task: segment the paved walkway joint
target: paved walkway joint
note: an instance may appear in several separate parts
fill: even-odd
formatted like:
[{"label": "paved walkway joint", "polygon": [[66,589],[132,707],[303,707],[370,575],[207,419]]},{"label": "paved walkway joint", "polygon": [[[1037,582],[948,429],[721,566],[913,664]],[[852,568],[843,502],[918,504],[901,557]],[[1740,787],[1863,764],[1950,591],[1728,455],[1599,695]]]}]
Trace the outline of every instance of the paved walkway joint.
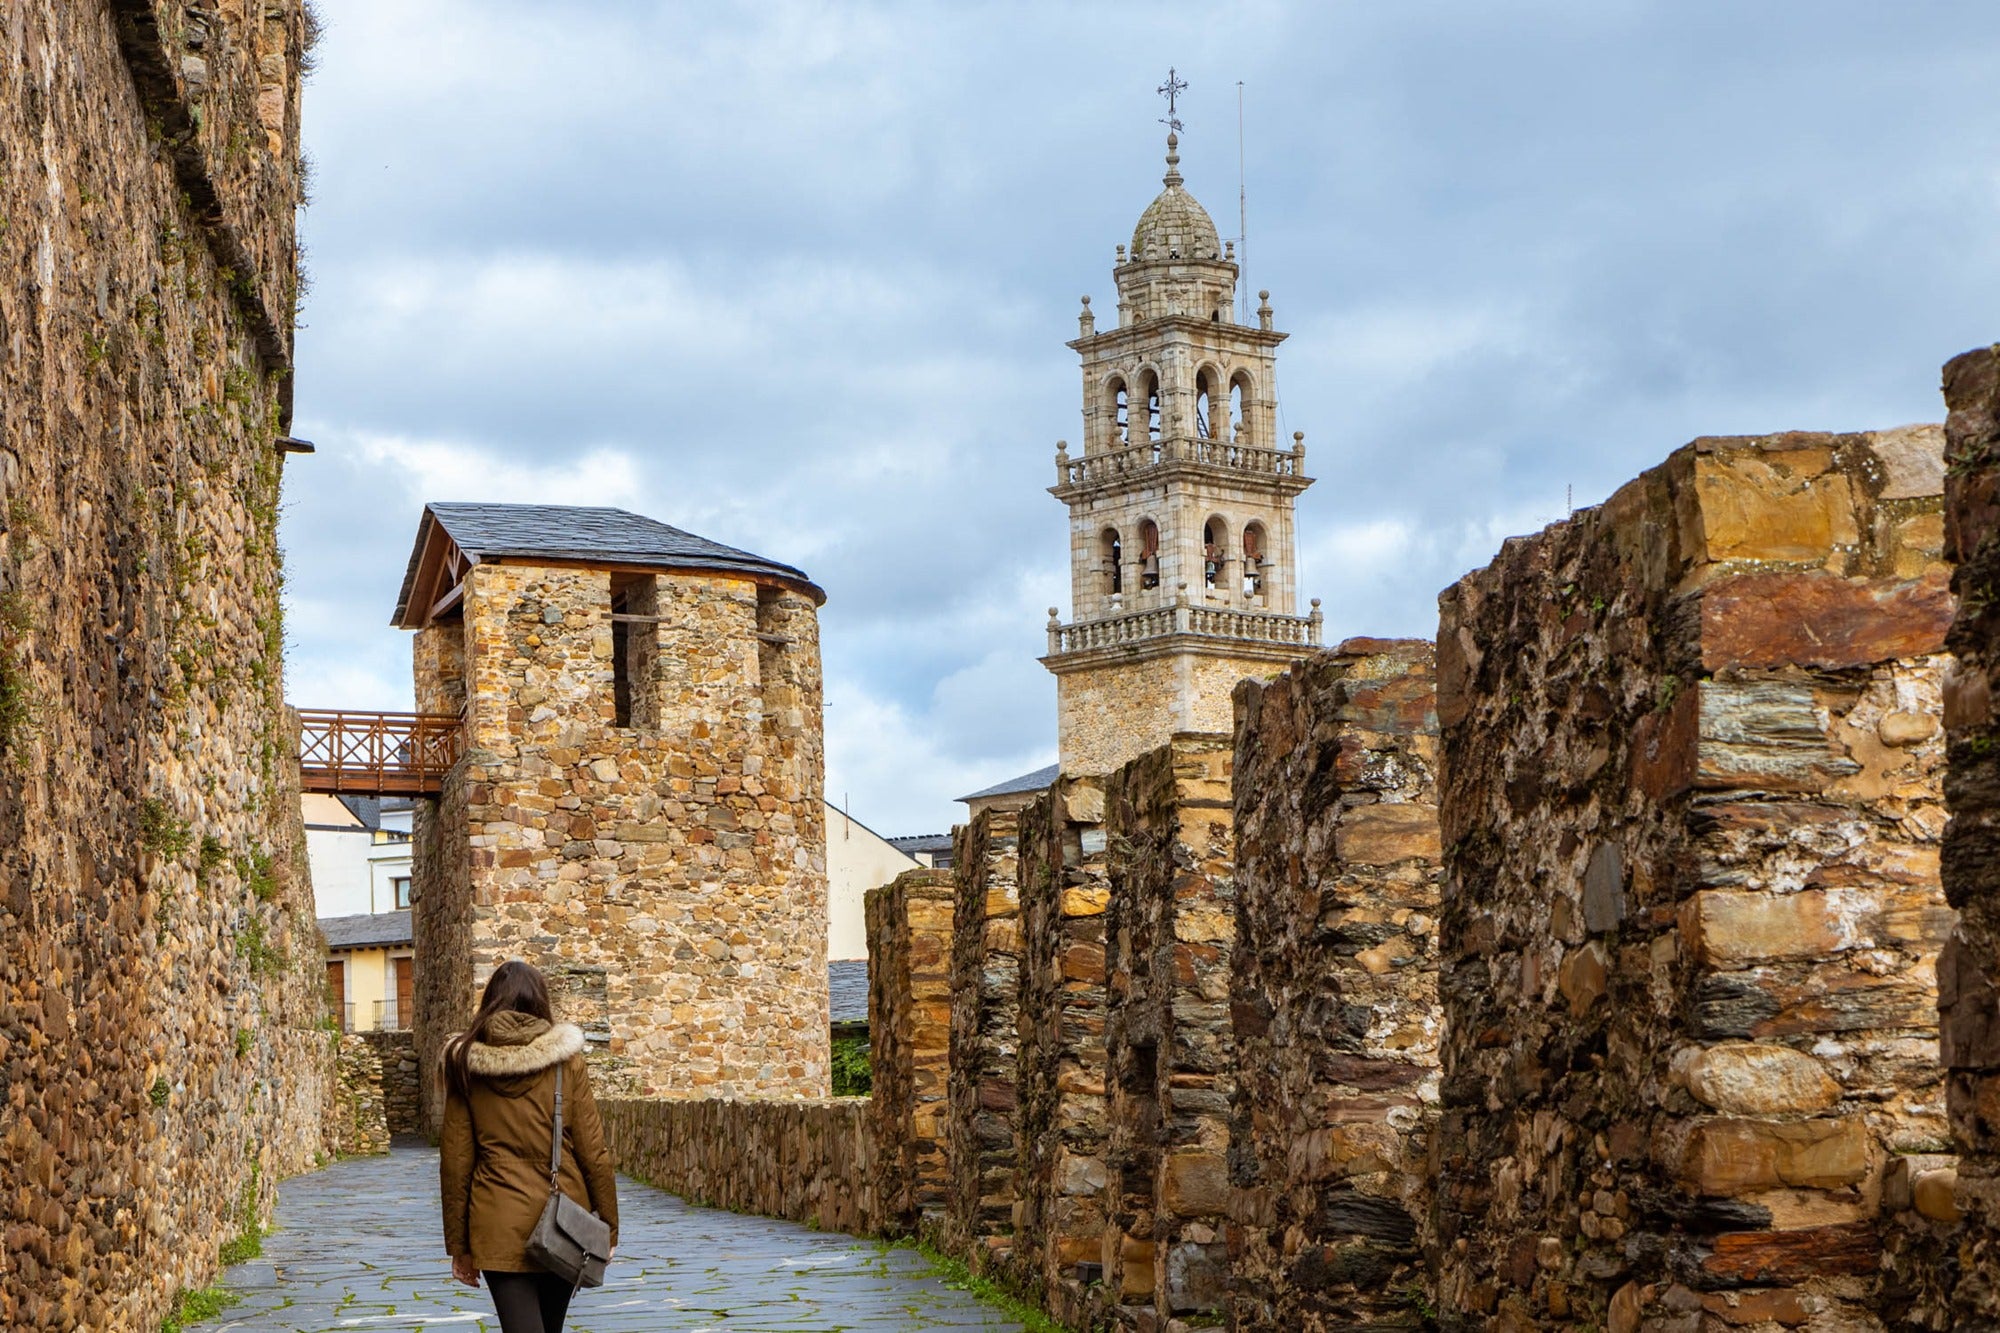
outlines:
[{"label": "paved walkway joint", "polygon": [[[567,1328],[574,1333],[745,1333],[980,1329],[998,1333],[1021,1333],[1022,1325],[944,1281],[919,1253],[775,1220],[695,1207],[663,1191],[620,1178],[621,1244],[605,1286],[578,1294]],[[486,1293],[454,1283],[443,1255],[436,1184],[437,1156],[432,1148],[400,1145],[388,1156],[352,1159],[285,1182],[262,1258],[227,1270],[222,1281],[244,1299],[202,1330],[266,1330],[285,1333],[418,1329],[493,1330],[499,1328]]]}]

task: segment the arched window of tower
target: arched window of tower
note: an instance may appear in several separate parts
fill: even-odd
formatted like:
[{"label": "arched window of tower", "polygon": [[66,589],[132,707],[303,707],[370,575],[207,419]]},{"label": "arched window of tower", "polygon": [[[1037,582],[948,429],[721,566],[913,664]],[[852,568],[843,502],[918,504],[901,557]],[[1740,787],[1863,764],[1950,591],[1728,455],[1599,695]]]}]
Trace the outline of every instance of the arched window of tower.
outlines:
[{"label": "arched window of tower", "polygon": [[1158,461],[1158,445],[1162,437],[1161,400],[1158,376],[1153,371],[1146,371],[1142,380],[1142,390],[1145,396],[1145,405],[1147,416],[1147,437],[1155,446],[1155,456],[1153,461]]},{"label": "arched window of tower", "polygon": [[1212,371],[1204,369],[1197,374],[1197,389],[1195,407],[1195,419],[1196,435],[1204,440],[1214,438],[1210,426],[1214,418],[1214,398],[1215,376]]},{"label": "arched window of tower", "polygon": [[1261,600],[1264,593],[1265,569],[1267,545],[1262,524],[1252,523],[1245,527],[1243,535],[1243,569],[1242,573],[1243,593],[1246,598]]},{"label": "arched window of tower", "polygon": [[1230,419],[1234,424],[1233,441],[1240,444],[1248,444],[1252,442],[1249,437],[1248,406],[1252,398],[1252,389],[1247,373],[1239,371],[1232,377],[1230,392]]},{"label": "arched window of tower", "polygon": [[1110,382],[1109,395],[1112,414],[1112,431],[1110,443],[1113,447],[1122,447],[1129,442],[1129,405],[1127,389],[1122,379],[1115,379]]},{"label": "arched window of tower", "polygon": [[1142,520],[1139,531],[1141,542],[1141,589],[1157,589],[1160,583],[1159,552],[1160,540],[1158,526],[1151,518]]},{"label": "arched window of tower", "polygon": [[1101,567],[1105,576],[1105,589],[1108,595],[1122,594],[1122,545],[1118,531],[1113,528],[1106,528],[1100,536]]},{"label": "arched window of tower", "polygon": [[1203,524],[1203,563],[1205,588],[1211,591],[1223,586],[1226,568],[1229,559],[1227,551],[1228,537],[1226,524],[1220,517],[1212,517]]}]

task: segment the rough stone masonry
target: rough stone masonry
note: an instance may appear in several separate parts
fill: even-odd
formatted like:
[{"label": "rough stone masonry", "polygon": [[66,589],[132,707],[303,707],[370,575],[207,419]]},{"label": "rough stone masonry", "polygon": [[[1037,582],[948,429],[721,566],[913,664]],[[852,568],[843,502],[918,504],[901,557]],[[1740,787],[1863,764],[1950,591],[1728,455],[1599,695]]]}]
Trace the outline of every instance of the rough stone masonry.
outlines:
[{"label": "rough stone masonry", "polygon": [[333,1043],[316,1025],[321,1013],[321,947],[303,867],[292,740],[282,701],[277,509],[290,395],[300,63],[309,28],[299,3],[18,0],[0,16],[0,841],[0,1325],[10,1329],[155,1330],[180,1289],[207,1283],[222,1244],[268,1217],[275,1178],[312,1164],[330,1087]]},{"label": "rough stone masonry", "polygon": [[[626,573],[600,566],[488,557],[464,571],[460,615],[419,629],[415,651],[419,708],[464,714],[465,756],[416,819],[413,920],[421,957],[415,1022],[423,1068],[432,1069],[444,1039],[466,1021],[480,985],[507,958],[527,958],[549,975],[558,1010],[593,1041],[593,1074],[608,1095],[825,1095],[829,1082],[819,654],[815,597],[796,587],[713,569]],[[616,715],[619,671],[630,681],[630,716]],[[627,578],[622,605],[647,608],[616,617],[613,580]],[[428,1124],[438,1119],[434,1082],[426,1079]],[[631,656],[614,655],[623,624]]]},{"label": "rough stone masonry", "polygon": [[1453,1327],[1647,1329],[1938,1326],[1922,1298],[1879,1264],[1894,1240],[1893,1178],[1947,1147],[1932,970],[1952,920],[1938,881],[1943,743],[1938,724],[1943,635],[1952,610],[1941,562],[1942,433],[1917,426],[1887,433],[1698,439],[1591,510],[1504,549],[1441,597],[1438,709],[1443,739],[1443,1102],[1436,1187],[1439,1305]]},{"label": "rough stone masonry", "polygon": [[1953,1313],[1959,1328],[1987,1330],[2000,1324],[2000,1098],[2000,716],[1993,705],[2000,696],[2000,348],[1986,348],[1958,356],[1944,367],[1948,461],[1946,484],[1947,551],[1956,564],[1952,582],[1959,602],[1948,640],[1955,661],[1944,686],[1944,719],[1950,742],[1948,792],[1952,815],[1943,853],[1943,881],[1960,921],[1938,964],[1942,1054],[1949,1073],[1949,1113],[1956,1147],[1963,1156],[1955,1199],[1964,1212]]},{"label": "rough stone masonry", "polygon": [[1237,1074],[1231,1113],[1232,1328],[1290,1333],[1414,1323],[1427,1286],[1424,1237],[1430,1204],[1429,1136],[1437,1115],[1441,1027],[1437,935],[1439,847],[1434,652],[1428,641],[1351,640],[1268,681],[1239,684],[1234,780],[1238,922],[1231,991]]}]

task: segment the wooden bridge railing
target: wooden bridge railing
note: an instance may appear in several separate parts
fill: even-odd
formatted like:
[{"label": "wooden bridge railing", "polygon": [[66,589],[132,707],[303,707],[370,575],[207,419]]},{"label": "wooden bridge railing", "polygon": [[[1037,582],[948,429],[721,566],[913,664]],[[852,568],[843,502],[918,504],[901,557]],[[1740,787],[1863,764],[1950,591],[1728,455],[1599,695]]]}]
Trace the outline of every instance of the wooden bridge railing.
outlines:
[{"label": "wooden bridge railing", "polygon": [[462,730],[458,717],[444,715],[299,709],[301,787],[308,792],[365,795],[435,795],[460,753]]}]

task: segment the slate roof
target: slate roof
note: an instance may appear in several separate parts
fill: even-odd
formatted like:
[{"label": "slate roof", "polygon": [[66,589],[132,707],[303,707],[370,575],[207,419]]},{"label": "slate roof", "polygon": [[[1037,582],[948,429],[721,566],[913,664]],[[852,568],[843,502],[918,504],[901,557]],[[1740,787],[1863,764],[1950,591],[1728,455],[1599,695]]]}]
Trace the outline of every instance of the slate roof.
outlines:
[{"label": "slate roof", "polygon": [[868,1021],[868,960],[835,960],[828,963],[830,1021],[836,1024]]},{"label": "slate roof", "polygon": [[918,853],[934,854],[951,852],[953,845],[951,834],[946,833],[893,837],[886,839],[892,846],[906,854],[914,855]]},{"label": "slate roof", "polygon": [[323,918],[318,923],[330,949],[345,949],[409,945],[414,941],[410,910],[380,913],[369,913]]},{"label": "slate roof", "polygon": [[1060,764],[1052,764],[1048,766],[955,799],[962,802],[991,797],[1041,791],[1050,786],[1060,775]]},{"label": "slate roof", "polygon": [[761,575],[795,585],[823,605],[826,594],[800,570],[618,508],[524,504],[433,502],[425,507],[392,623],[403,624],[432,525],[440,526],[464,555],[473,562],[509,558],[534,558],[672,569],[718,570]]}]

